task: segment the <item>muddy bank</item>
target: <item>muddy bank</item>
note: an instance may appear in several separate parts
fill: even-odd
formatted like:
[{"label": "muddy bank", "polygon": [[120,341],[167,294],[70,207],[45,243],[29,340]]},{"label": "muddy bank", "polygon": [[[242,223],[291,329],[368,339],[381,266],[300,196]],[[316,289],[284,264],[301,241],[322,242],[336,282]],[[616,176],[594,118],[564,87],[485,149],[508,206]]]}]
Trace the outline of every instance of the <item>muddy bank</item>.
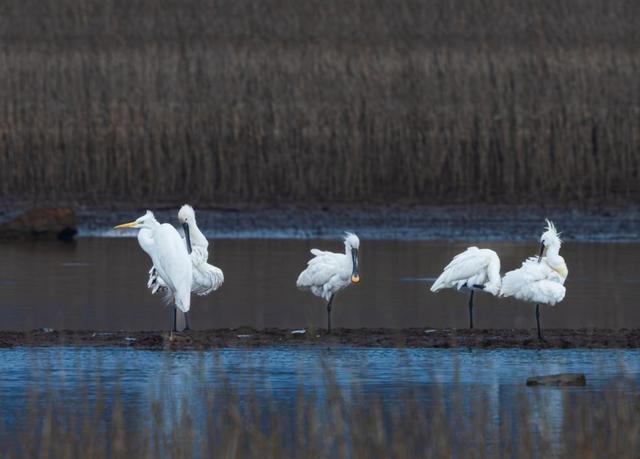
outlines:
[{"label": "muddy bank", "polygon": [[[564,240],[593,241],[637,241],[640,233],[640,206],[598,207],[590,209],[560,208],[511,205],[357,205],[329,205],[305,206],[286,205],[276,206],[251,206],[247,205],[208,207],[196,206],[199,225],[208,237],[219,238],[335,238],[347,230],[355,231],[365,239],[438,240],[530,240],[538,238],[546,217],[552,219],[562,231]],[[182,202],[169,205],[165,204],[138,208],[130,205],[122,204],[107,208],[76,206],[74,210],[78,218],[78,229],[80,237],[113,237],[132,236],[136,233],[112,231],[114,225],[131,220],[143,214],[148,207],[159,220],[177,225],[177,209]],[[10,220],[27,208],[27,204],[8,205],[0,203],[0,224]]]},{"label": "muddy bank", "polygon": [[[375,206],[367,205],[360,207],[338,205],[324,206],[319,205],[312,207],[284,206],[272,207],[230,207],[209,209],[197,208],[198,222],[208,237],[223,238],[335,238],[347,230],[355,231],[365,239],[435,240],[536,240],[544,225],[544,218],[551,218],[562,231],[564,240],[595,241],[637,241],[640,233],[640,206],[584,210],[505,205],[467,205]],[[111,209],[77,208],[80,236],[124,236],[111,230],[115,224],[131,220],[142,214],[145,209]],[[150,207],[160,220],[177,224],[177,204],[173,206]]]},{"label": "muddy bank", "polygon": [[330,346],[421,348],[448,348],[461,347],[491,349],[496,348],[520,348],[524,349],[557,348],[640,348],[640,329],[553,329],[545,331],[546,342],[540,342],[535,336],[535,330],[504,329],[500,330],[430,329],[338,329],[328,335],[325,330],[256,329],[243,327],[232,329],[200,330],[177,334],[171,339],[166,331],[110,332],[55,330],[46,329],[21,332],[0,332],[0,347],[29,346],[61,346],[126,347],[155,350],[189,350],[236,347],[287,346]]}]

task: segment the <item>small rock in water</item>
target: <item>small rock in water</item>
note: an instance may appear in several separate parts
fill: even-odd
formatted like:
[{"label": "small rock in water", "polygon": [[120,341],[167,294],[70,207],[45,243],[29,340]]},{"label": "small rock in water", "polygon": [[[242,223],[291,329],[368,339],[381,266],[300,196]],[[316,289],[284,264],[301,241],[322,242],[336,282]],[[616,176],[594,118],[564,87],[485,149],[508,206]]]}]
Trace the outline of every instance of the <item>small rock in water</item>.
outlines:
[{"label": "small rock in water", "polygon": [[50,333],[54,332],[54,329],[46,327],[44,327],[40,329],[42,332],[46,333]]},{"label": "small rock in water", "polygon": [[237,337],[240,338],[248,338],[252,336],[249,334],[238,334]]},{"label": "small rock in water", "polygon": [[125,341],[131,342],[136,341],[136,338],[130,337],[125,337],[125,339],[124,337]]},{"label": "small rock in water", "polygon": [[562,374],[540,376],[534,376],[527,379],[526,384],[528,386],[586,386],[586,378],[584,374],[580,373],[564,373]]},{"label": "small rock in water", "polygon": [[296,330],[292,330],[291,333],[293,335],[305,334],[306,332],[306,330],[304,329],[298,329]]},{"label": "small rock in water", "polygon": [[432,329],[427,329],[429,330],[425,330],[424,333],[427,334],[433,333],[437,331],[438,330]]},{"label": "small rock in water", "polygon": [[34,208],[28,210],[8,221],[0,223],[0,238],[15,239],[50,239],[71,240],[77,232],[77,218],[72,208]]}]

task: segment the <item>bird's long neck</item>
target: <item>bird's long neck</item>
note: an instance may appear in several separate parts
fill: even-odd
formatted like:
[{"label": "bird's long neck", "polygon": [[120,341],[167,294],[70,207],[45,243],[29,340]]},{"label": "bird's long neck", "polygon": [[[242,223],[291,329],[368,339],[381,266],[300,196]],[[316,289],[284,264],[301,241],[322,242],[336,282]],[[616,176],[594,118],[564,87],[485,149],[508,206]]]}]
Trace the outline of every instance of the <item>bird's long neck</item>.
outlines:
[{"label": "bird's long neck", "polygon": [[190,220],[188,223],[191,240],[192,245],[196,247],[208,247],[208,242],[206,238],[199,228],[194,220]]},{"label": "bird's long neck", "polygon": [[147,227],[152,230],[160,226],[160,224],[154,217],[146,222],[145,227]]},{"label": "bird's long neck", "polygon": [[555,257],[559,255],[560,245],[561,244],[553,243],[546,248],[546,251],[545,256],[548,257]]},{"label": "bird's long neck", "polygon": [[348,244],[345,244],[345,254],[350,261],[352,256],[351,248]]}]

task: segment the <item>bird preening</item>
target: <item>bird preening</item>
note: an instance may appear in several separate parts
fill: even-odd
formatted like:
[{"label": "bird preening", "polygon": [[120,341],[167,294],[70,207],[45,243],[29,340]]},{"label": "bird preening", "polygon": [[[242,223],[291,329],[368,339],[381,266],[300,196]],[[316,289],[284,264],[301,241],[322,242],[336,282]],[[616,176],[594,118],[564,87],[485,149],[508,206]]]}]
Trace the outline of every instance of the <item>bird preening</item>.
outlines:
[{"label": "bird preening", "polygon": [[560,302],[564,299],[566,291],[564,284],[568,274],[568,269],[563,257],[558,254],[562,243],[554,224],[547,219],[547,227],[540,240],[541,244],[540,252],[537,257],[531,257],[524,261],[521,267],[507,273],[504,277],[500,296],[505,297],[511,296],[522,301],[531,302],[536,304],[535,312],[538,338],[544,341],[540,320],[540,303],[552,306]]},{"label": "bird preening", "polygon": [[469,328],[474,329],[473,316],[473,308],[474,292],[478,290],[483,291],[495,296],[499,294],[501,284],[500,271],[500,260],[495,251],[488,249],[479,249],[475,247],[470,247],[466,251],[456,255],[450,263],[445,267],[443,272],[436,280],[430,288],[433,293],[445,288],[454,288],[471,292],[468,303],[469,311]]},{"label": "bird preening", "polygon": [[479,290],[501,297],[511,297],[536,304],[535,312],[538,338],[544,342],[540,320],[540,304],[555,305],[563,300],[566,292],[564,284],[568,274],[566,263],[559,253],[562,242],[553,223],[546,219],[547,227],[540,239],[540,251],[537,257],[531,257],[524,261],[521,267],[509,272],[501,280],[500,275],[500,260],[495,251],[471,247],[454,257],[431,287],[431,291],[436,292],[447,287],[469,292],[469,328],[473,329],[473,307],[474,291]]},{"label": "bird preening", "polygon": [[[165,300],[170,304],[172,320],[171,329],[173,333],[180,328],[189,329],[190,294],[206,295],[218,289],[224,282],[223,271],[207,262],[209,255],[207,239],[197,226],[194,209],[190,206],[185,204],[178,212],[178,219],[184,231],[184,240],[172,225],[167,223],[160,224],[151,211],[134,221],[116,226],[115,229],[125,229],[129,228],[140,229],[137,236],[140,247],[150,256],[152,263],[147,286],[153,294],[159,291],[165,292]],[[178,325],[178,312],[184,314],[184,327]]]}]

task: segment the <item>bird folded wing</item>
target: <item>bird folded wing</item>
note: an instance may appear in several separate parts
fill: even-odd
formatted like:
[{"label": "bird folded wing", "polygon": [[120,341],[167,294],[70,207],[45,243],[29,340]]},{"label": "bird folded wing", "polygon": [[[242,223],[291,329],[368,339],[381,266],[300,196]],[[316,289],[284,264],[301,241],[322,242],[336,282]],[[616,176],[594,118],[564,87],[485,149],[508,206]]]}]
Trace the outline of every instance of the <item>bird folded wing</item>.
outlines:
[{"label": "bird folded wing", "polygon": [[324,251],[317,249],[311,249],[310,252],[316,257],[329,256],[335,254],[332,252],[328,251]]},{"label": "bird folded wing", "polygon": [[208,255],[209,257],[208,251],[206,247],[198,246],[194,246],[190,255],[192,262],[194,266],[198,266],[204,264],[208,261]]},{"label": "bird folded wing", "polygon": [[218,289],[224,283],[224,276],[222,270],[212,265],[205,263],[193,268],[193,279],[191,288],[191,292],[200,296],[206,295]]},{"label": "bird folded wing", "polygon": [[339,262],[336,257],[325,255],[317,257],[309,261],[308,266],[300,275],[297,282],[298,287],[307,287],[323,285],[329,281],[339,270]]},{"label": "bird folded wing", "polygon": [[443,272],[434,283],[433,291],[438,290],[441,288],[447,288],[455,286],[457,288],[462,287],[467,280],[473,277],[486,268],[490,261],[488,257],[475,247],[471,247],[464,252],[456,256],[445,268]]}]

